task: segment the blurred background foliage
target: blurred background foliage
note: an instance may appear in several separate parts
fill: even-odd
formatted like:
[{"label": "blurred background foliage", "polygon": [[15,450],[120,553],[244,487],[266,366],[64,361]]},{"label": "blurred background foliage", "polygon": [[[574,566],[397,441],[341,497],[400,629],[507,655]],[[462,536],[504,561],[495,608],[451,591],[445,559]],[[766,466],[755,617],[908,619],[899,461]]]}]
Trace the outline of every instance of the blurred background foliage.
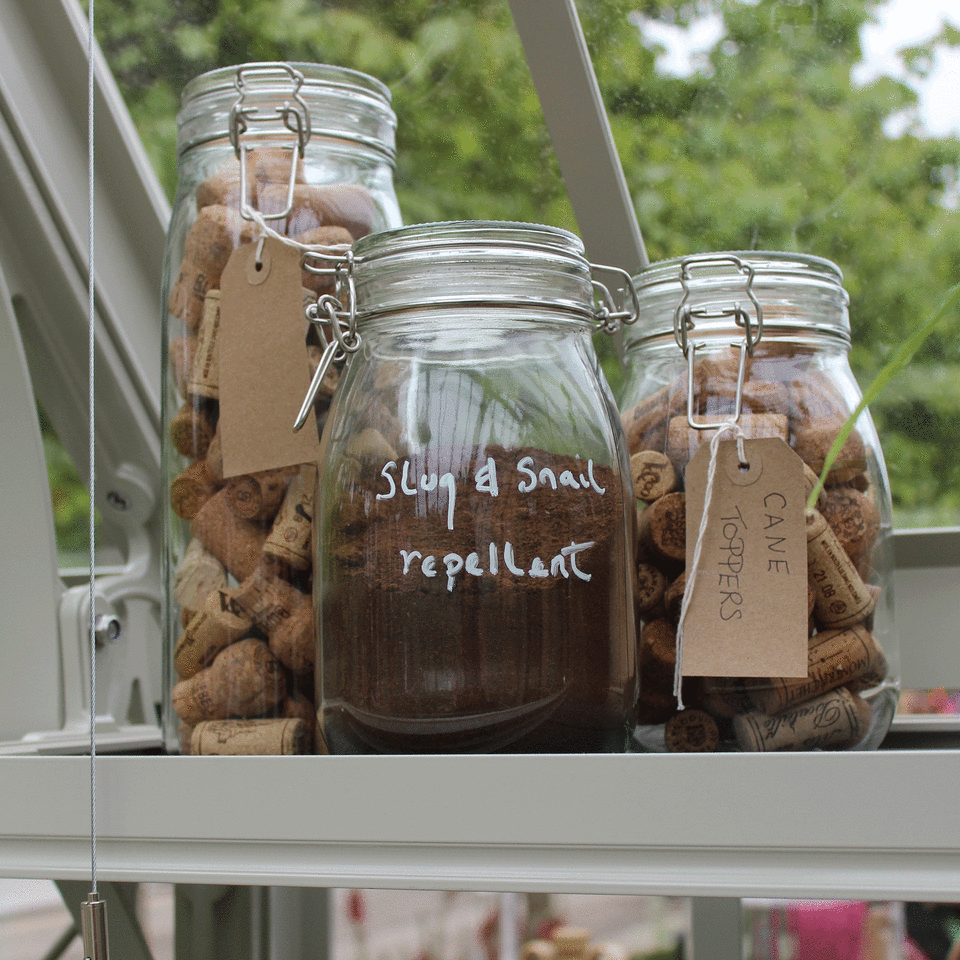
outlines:
[{"label": "blurred background foliage", "polygon": [[[725,249],[775,249],[823,255],[841,266],[851,301],[854,370],[864,386],[906,335],[931,314],[960,275],[960,221],[957,214],[960,138],[927,136],[920,125],[917,96],[909,84],[885,77],[860,85],[852,77],[861,57],[860,31],[877,14],[878,0],[579,0],[578,7],[650,259]],[[193,76],[215,67],[257,60],[320,61],[348,66],[375,75],[390,86],[399,120],[396,185],[404,221],[486,218],[539,222],[577,229],[506,0],[96,0],[96,34],[169,196],[176,188],[176,116],[181,88]],[[956,525],[960,514],[960,324],[955,314],[927,341],[911,367],[873,407],[891,475],[897,526]],[[723,34],[684,77],[657,68],[660,48],[642,29],[647,22],[683,26],[709,15],[722,17]],[[958,45],[958,32],[948,26],[929,42],[906,51],[906,64],[921,77],[938,45]],[[599,340],[609,378],[617,388],[617,360]]]}]

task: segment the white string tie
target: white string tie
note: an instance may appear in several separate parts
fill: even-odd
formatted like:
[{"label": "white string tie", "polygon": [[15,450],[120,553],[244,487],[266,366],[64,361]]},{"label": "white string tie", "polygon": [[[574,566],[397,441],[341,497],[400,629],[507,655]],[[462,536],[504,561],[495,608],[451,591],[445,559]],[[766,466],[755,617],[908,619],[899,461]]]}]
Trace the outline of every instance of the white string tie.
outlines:
[{"label": "white string tie", "polygon": [[747,465],[744,442],[746,437],[741,427],[734,421],[729,421],[720,425],[710,442],[710,460],[707,474],[703,508],[695,547],[689,568],[680,611],[676,639],[676,658],[674,676],[674,693],[679,711],[684,709],[681,690],[682,682],[683,644],[684,622],[692,599],[700,562],[703,544],[708,526],[709,513],[717,467],[719,446],[726,434],[732,434],[737,444],[737,450],[740,466]]},{"label": "white string tie", "polygon": [[350,244],[323,245],[319,244],[305,244],[277,231],[270,227],[266,219],[261,212],[244,203],[242,213],[260,228],[262,238],[267,237],[275,240],[304,252],[324,252],[329,251],[334,253],[345,252],[351,248]]}]

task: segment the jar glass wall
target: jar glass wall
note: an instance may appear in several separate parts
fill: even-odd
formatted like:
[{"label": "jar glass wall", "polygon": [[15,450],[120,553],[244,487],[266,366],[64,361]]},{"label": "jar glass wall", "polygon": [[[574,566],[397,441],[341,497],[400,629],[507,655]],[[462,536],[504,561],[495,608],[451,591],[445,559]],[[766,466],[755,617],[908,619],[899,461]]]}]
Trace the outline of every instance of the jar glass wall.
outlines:
[{"label": "jar glass wall", "polygon": [[321,668],[318,693],[326,742],[332,753],[624,751],[636,698],[635,639],[628,563],[632,501],[619,418],[593,349],[592,288],[581,245],[573,235],[534,226],[463,223],[413,227],[358,243],[355,262],[360,350],[350,359],[324,434],[318,485],[316,601]]},{"label": "jar glass wall", "polygon": [[[685,676],[681,690],[685,718],[680,718],[674,688],[678,626],[688,575],[685,480],[688,463],[716,431],[691,428],[687,405],[696,424],[719,423],[734,417],[744,327],[735,321],[744,314],[755,324],[759,307],[763,326],[752,355],[746,354],[738,424],[747,438],[780,437],[801,459],[808,494],[836,437],[862,397],[847,360],[850,345],[847,300],[838,269],[825,260],[788,254],[747,252],[656,263],[635,278],[642,317],[627,334],[627,377],[621,402],[622,419],[634,469],[639,534],[635,597],[640,622],[641,696],[637,742],[641,749],[726,749],[755,750],[876,748],[889,728],[898,696],[898,654],[893,615],[890,496],[880,443],[868,412],[863,412],[829,472],[815,508],[807,512],[807,677]],[[679,731],[702,720],[704,729],[685,739]],[[684,327],[694,362],[691,370],[682,348]],[[769,596],[771,610],[781,598]]]},{"label": "jar glass wall", "polygon": [[[244,387],[221,362],[238,313],[220,310],[229,295],[221,283],[236,251],[250,251],[270,231],[300,247],[346,250],[359,238],[401,223],[393,186],[395,118],[386,86],[370,76],[328,65],[275,63],[220,69],[196,78],[184,90],[178,122],[178,189],[170,225],[162,289],[164,366],[164,475],[170,494],[164,547],[166,704],[165,733],[168,749],[196,753],[308,752],[315,747],[314,658],[309,520],[302,519],[313,499],[314,458],[237,471],[224,468],[223,417],[228,391],[257,408],[267,403],[276,387],[295,373],[307,378],[321,350],[315,333],[309,333],[302,305],[333,289],[330,278],[295,269],[282,308],[269,303],[252,319],[263,337],[285,338],[293,329],[296,370],[269,367],[264,356],[256,380]],[[321,431],[338,372],[331,370],[316,408],[316,428]],[[232,444],[256,445],[239,424]]]}]

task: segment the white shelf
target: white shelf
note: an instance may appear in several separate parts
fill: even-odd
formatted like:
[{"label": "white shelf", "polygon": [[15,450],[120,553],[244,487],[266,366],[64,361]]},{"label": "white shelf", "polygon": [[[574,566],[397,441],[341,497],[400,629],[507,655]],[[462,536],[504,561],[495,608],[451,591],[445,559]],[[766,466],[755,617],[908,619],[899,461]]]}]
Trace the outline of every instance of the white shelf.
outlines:
[{"label": "white shelf", "polygon": [[[104,880],[291,886],[347,886],[729,896],[954,899],[960,886],[960,820],[955,813],[960,751],[908,750],[850,754],[637,756],[195,758],[114,756],[98,759],[98,872]],[[89,760],[81,757],[0,757],[0,877],[80,879],[89,876]]]}]

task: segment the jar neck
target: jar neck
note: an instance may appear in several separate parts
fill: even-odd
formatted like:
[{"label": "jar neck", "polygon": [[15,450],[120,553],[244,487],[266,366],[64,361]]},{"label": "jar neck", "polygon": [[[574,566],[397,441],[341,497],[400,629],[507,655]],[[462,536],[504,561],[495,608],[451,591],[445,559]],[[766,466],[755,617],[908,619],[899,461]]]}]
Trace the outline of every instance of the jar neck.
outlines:
[{"label": "jar neck", "polygon": [[593,281],[580,239],[568,232],[544,226],[480,221],[415,225],[364,238],[355,246],[353,267],[358,318],[408,311],[461,310],[482,316],[488,311],[534,316],[538,313],[563,313],[579,324],[592,324],[595,317]]},{"label": "jar neck", "polygon": [[214,70],[191,81],[184,90],[178,121],[178,154],[200,145],[225,138],[235,145],[238,139],[300,141],[307,151],[312,142],[345,143],[375,153],[392,166],[395,161],[395,117],[388,88],[378,80],[360,72],[323,64],[295,63],[254,63]]},{"label": "jar neck", "polygon": [[[827,355],[847,356],[851,346],[849,338],[809,329],[800,330],[779,328],[769,328],[765,325],[763,333],[753,352],[753,357],[782,356],[786,353],[817,353]],[[685,363],[684,355],[672,329],[659,335],[626,341],[624,348],[625,358],[655,355],[659,359]],[[738,346],[743,342],[743,332],[732,326],[729,330],[713,331],[702,331],[690,335],[689,343],[698,349],[707,352]]]},{"label": "jar neck", "polygon": [[847,296],[839,269],[828,260],[796,254],[751,251],[680,258],[652,265],[633,279],[640,304],[640,320],[625,336],[628,346],[658,341],[662,338],[708,340],[718,337],[733,341],[744,340],[747,323],[761,339],[806,340],[824,346],[833,340],[849,348],[850,334]]}]

